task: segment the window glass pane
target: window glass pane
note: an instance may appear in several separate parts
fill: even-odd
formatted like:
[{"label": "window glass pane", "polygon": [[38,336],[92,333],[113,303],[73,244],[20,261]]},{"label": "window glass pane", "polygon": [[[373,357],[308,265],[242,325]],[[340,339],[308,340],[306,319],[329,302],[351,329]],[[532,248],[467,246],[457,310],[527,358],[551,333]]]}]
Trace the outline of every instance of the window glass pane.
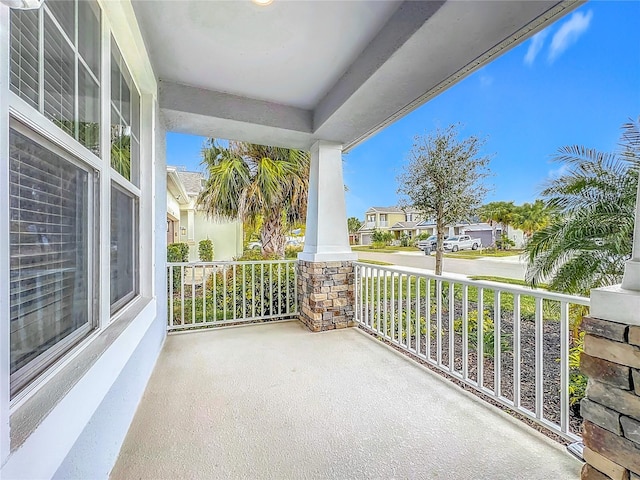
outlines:
[{"label": "window glass pane", "polygon": [[45,45],[44,52],[44,114],[48,117],[57,125],[75,138],[74,111],[75,83],[75,56],[72,48],[63,37],[48,15],[45,15],[44,24]]},{"label": "window glass pane", "polygon": [[78,140],[96,155],[100,155],[100,134],[99,130],[100,122],[100,108],[99,87],[83,65],[79,63],[78,70],[78,95],[79,123]]},{"label": "window glass pane", "polygon": [[137,293],[137,286],[138,268],[136,251],[137,245],[137,231],[136,227],[137,207],[137,199],[118,187],[114,185],[111,191],[111,299],[112,312],[116,311]]},{"label": "window glass pane", "polygon": [[100,75],[100,10],[94,0],[83,0],[78,2],[78,46],[79,52],[97,79]]},{"label": "window glass pane", "polygon": [[[39,361],[66,343],[70,347],[73,340],[90,330],[92,319],[90,312],[89,237],[90,174],[73,163],[16,131],[10,129],[10,327],[12,391],[39,372],[29,370],[34,360]],[[14,383],[14,373],[22,382]]]},{"label": "window glass pane", "polygon": [[112,111],[111,116],[111,167],[134,184],[139,186],[139,146],[140,98],[129,72],[115,43],[112,38],[111,79],[112,77],[111,100]]},{"label": "window glass pane", "polygon": [[75,35],[74,31],[75,27],[75,2],[72,0],[53,0],[45,3],[47,7],[60,25],[71,42],[75,44]]},{"label": "window glass pane", "polygon": [[39,93],[39,10],[16,10],[12,9],[10,16],[10,47],[11,59],[10,64],[11,90],[33,107],[38,109]]}]

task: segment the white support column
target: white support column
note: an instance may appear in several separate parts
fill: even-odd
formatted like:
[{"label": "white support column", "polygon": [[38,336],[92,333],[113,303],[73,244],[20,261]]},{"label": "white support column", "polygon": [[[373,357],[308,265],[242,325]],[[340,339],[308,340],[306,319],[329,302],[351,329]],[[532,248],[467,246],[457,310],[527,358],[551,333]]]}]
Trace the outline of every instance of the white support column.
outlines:
[{"label": "white support column", "polygon": [[191,208],[187,212],[187,242],[195,242],[195,209]]},{"label": "white support column", "polygon": [[622,284],[613,286],[595,289],[591,291],[591,311],[590,316],[631,325],[640,325],[640,180],[637,193],[632,253],[632,258],[625,265],[625,271]]},{"label": "white support column", "polygon": [[297,256],[301,260],[311,262],[342,261],[357,260],[357,255],[352,252],[348,240],[348,235],[342,163],[342,145],[330,142],[319,140],[311,148],[311,161],[309,187],[309,192],[304,251]]},{"label": "white support column", "polygon": [[4,464],[9,454],[10,448],[9,423],[10,347],[10,310],[9,303],[10,277],[9,273],[10,261],[9,233],[7,228],[9,224],[9,112],[8,100],[9,94],[9,7],[0,3],[0,171],[0,224],[4,227],[0,234],[0,465]]}]

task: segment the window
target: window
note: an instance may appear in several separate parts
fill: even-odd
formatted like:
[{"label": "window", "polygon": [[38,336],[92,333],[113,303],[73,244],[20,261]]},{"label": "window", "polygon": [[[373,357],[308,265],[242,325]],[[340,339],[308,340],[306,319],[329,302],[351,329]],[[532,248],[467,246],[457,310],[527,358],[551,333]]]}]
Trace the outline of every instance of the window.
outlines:
[{"label": "window", "polygon": [[93,188],[94,172],[84,167],[77,160],[20,125],[14,124],[10,131],[10,156],[9,160],[10,182],[10,307],[11,389],[12,395],[41,372],[44,368],[86,335],[95,326],[95,316],[92,310],[94,247],[93,233],[97,229],[91,207],[95,193]]},{"label": "window", "polygon": [[138,256],[136,250],[138,243],[137,239],[138,235],[137,229],[138,221],[137,217],[138,207],[136,198],[114,183],[111,193],[111,276],[111,294],[110,298],[112,314],[132,299],[138,293]]},{"label": "window", "polygon": [[100,81],[100,11],[95,1],[73,1],[59,0],[45,3],[39,10],[11,10],[11,46],[10,87],[12,91],[51,120],[54,124],[81,143],[96,155],[100,155]]},{"label": "window", "polygon": [[139,185],[139,151],[140,99],[139,95],[116,44],[112,39],[111,46],[111,164],[113,169],[135,185]]}]

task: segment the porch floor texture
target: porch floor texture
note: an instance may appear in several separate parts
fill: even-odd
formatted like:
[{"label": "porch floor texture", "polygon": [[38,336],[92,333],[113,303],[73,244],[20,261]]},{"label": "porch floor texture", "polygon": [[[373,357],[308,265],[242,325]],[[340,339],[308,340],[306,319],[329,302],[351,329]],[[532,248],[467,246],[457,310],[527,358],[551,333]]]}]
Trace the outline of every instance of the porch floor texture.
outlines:
[{"label": "porch floor texture", "polygon": [[169,335],[111,474],[111,479],[246,478],[254,479],[359,478],[450,479],[578,479],[581,463],[552,441],[354,328],[313,334],[296,321]]}]

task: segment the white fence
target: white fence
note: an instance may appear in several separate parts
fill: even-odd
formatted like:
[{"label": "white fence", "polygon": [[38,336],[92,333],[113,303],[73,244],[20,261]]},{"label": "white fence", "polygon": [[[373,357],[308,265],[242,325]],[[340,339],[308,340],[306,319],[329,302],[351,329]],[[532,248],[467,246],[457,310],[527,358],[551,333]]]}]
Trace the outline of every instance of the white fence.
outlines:
[{"label": "white fence", "polygon": [[290,318],[298,315],[296,260],[278,260],[272,261],[173,263],[167,263],[168,301],[168,330],[173,330],[265,320]]},{"label": "white fence", "polygon": [[579,420],[571,404],[585,385],[586,379],[575,369],[581,338],[578,333],[579,320],[588,312],[589,299],[522,287],[445,275],[439,276],[412,272],[398,268],[355,263],[355,319],[366,329],[442,370],[486,395],[571,440],[579,440]]}]

